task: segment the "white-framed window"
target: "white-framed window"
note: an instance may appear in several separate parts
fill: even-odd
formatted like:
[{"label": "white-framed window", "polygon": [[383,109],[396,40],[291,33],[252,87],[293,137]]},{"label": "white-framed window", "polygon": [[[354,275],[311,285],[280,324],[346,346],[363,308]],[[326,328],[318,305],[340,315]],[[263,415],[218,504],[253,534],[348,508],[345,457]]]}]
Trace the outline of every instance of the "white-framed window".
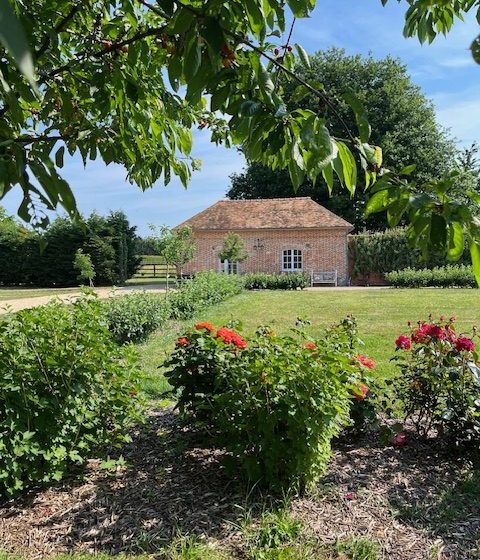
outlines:
[{"label": "white-framed window", "polygon": [[225,260],[220,262],[220,270],[225,273],[228,274],[238,274],[239,272],[239,264],[240,263],[231,261]]},{"label": "white-framed window", "polygon": [[298,249],[288,249],[283,251],[282,260],[282,272],[303,271],[303,259],[302,250]]}]

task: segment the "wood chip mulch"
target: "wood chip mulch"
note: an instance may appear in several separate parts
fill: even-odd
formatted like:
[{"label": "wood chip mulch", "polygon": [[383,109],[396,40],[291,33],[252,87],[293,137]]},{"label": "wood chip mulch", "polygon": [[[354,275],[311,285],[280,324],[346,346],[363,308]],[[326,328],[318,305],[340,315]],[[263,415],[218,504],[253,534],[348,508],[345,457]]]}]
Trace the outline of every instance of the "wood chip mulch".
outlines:
[{"label": "wood chip mulch", "polygon": [[[83,476],[46,489],[34,491],[24,497],[0,506],[0,549],[34,558],[64,552],[127,553],[156,552],[177,535],[192,534],[219,546],[238,548],[239,535],[234,525],[248,506],[245,488],[227,476],[221,464],[221,452],[203,447],[199,436],[182,428],[171,409],[153,413],[149,423],[132,434],[133,441],[121,450],[127,465],[111,470],[102,469],[99,461],[90,461]],[[383,448],[365,442],[354,445],[338,444],[327,476],[322,480],[315,495],[293,500],[292,513],[304,522],[306,528],[323,545],[354,536],[371,538],[379,543],[384,558],[391,560],[470,560],[480,559],[480,504],[455,501],[456,488],[469,466],[425,444],[414,442],[400,449]],[[263,509],[258,500],[253,509]]]}]

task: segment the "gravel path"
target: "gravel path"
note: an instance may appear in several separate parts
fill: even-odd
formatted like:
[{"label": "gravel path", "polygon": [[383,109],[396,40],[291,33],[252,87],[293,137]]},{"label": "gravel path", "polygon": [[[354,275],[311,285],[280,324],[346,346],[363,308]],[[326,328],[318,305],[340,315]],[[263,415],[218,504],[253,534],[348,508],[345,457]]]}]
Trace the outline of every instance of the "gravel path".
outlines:
[{"label": "gravel path", "polygon": [[[0,314],[10,313],[46,304],[55,299],[62,301],[67,303],[73,301],[81,295],[80,291],[63,295],[41,296],[26,298],[7,300],[0,303]],[[100,299],[105,299],[111,297],[125,295],[129,293],[143,291],[161,293],[165,291],[162,286],[154,285],[145,285],[143,286],[128,286],[116,288],[109,287],[101,288],[95,288],[94,290]]]}]

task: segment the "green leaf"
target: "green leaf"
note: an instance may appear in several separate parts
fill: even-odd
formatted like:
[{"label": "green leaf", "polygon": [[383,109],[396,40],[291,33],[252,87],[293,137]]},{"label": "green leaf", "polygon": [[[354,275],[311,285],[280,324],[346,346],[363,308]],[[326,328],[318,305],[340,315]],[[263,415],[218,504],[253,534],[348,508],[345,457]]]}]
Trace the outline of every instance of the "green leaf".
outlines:
[{"label": "green leaf", "polygon": [[371,128],[368,119],[367,113],[363,104],[359,99],[354,93],[350,91],[343,94],[342,97],[348,104],[353,111],[355,116],[356,121],[359,132],[360,140],[365,143],[368,142],[371,132]]},{"label": "green leaf", "polygon": [[258,70],[258,81],[260,89],[266,94],[270,97],[273,92],[275,88],[273,81],[271,79],[270,75],[261,63]]},{"label": "green leaf", "polygon": [[365,208],[365,216],[368,217],[372,214],[386,209],[389,205],[391,200],[390,193],[388,189],[383,189],[373,194],[368,201]]},{"label": "green leaf", "polygon": [[462,224],[458,222],[454,222],[449,224],[448,233],[448,250],[447,255],[449,259],[453,261],[457,261],[461,257],[463,253],[465,248],[465,244],[464,231]]},{"label": "green leaf", "polygon": [[254,115],[256,113],[262,108],[262,104],[258,102],[256,102],[252,100],[247,100],[242,103],[240,107],[240,114],[243,116],[250,117]]},{"label": "green leaf", "polygon": [[172,31],[175,34],[182,34],[189,30],[194,20],[194,15],[191,11],[186,8],[182,8],[177,11],[173,20]]},{"label": "green leaf", "polygon": [[199,39],[197,33],[192,33],[186,49],[185,57],[183,67],[184,74],[187,82],[193,79],[200,67],[202,58],[202,53],[201,46],[199,43]]},{"label": "green leaf", "polygon": [[387,210],[387,220],[390,227],[394,227],[397,226],[400,220],[403,215],[407,210],[409,206],[409,197],[404,197],[392,202],[389,206]]},{"label": "green leaf", "polygon": [[230,94],[230,85],[225,85],[224,87],[215,90],[211,97],[210,101],[210,105],[211,111],[215,111],[220,109],[224,104],[228,98]]},{"label": "green leaf", "polygon": [[180,84],[180,79],[182,75],[182,62],[180,58],[175,56],[170,59],[168,66],[168,73],[169,81],[171,86],[174,91],[178,91]]},{"label": "green leaf", "polygon": [[472,262],[473,270],[474,275],[478,286],[480,287],[480,245],[473,239],[470,244],[470,253]]},{"label": "green leaf", "polygon": [[297,191],[303,183],[305,178],[305,175],[302,169],[298,166],[293,158],[289,160],[288,168],[289,174],[295,191]]},{"label": "green leaf", "polygon": [[343,181],[348,191],[353,195],[356,187],[357,173],[357,169],[355,160],[349,148],[342,142],[337,142],[338,150],[338,156],[341,162],[343,171]]},{"label": "green leaf", "polygon": [[293,15],[298,18],[302,18],[307,17],[309,12],[308,8],[310,4],[304,0],[287,0],[288,5],[292,11]]},{"label": "green leaf", "polygon": [[63,146],[61,146],[57,151],[55,155],[55,160],[57,167],[62,168],[63,168],[64,162],[64,157],[65,147]]},{"label": "green leaf", "polygon": [[430,240],[434,248],[440,248],[444,247],[446,241],[447,235],[447,231],[446,222],[444,217],[438,214],[433,214],[431,218],[430,235]]},{"label": "green leaf", "polygon": [[191,129],[178,128],[177,133],[179,147],[183,154],[188,156],[191,152],[193,143]]},{"label": "green leaf", "polygon": [[256,36],[260,37],[264,34],[265,30],[265,19],[259,4],[257,0],[244,0],[243,4],[246,10],[248,21],[251,29]]},{"label": "green leaf", "polygon": [[471,48],[472,55],[474,59],[477,64],[480,64],[480,36],[478,36],[472,43],[470,48]]},{"label": "green leaf", "polygon": [[205,40],[210,47],[217,53],[219,53],[226,42],[225,36],[222,28],[216,18],[209,17],[205,17],[202,27],[200,31],[201,35]]},{"label": "green leaf", "polygon": [[12,57],[20,70],[35,91],[39,94],[36,84],[34,74],[34,66],[33,61],[23,27],[17,17],[9,1],[7,0],[0,0],[0,41]]},{"label": "green leaf", "polygon": [[333,168],[332,164],[328,164],[322,171],[322,174],[325,181],[327,185],[329,193],[329,195],[331,195],[333,191],[334,181]]},{"label": "green leaf", "polygon": [[295,48],[301,62],[306,68],[310,69],[311,65],[309,57],[307,53],[301,45],[297,43],[296,45],[295,43]]},{"label": "green leaf", "polygon": [[412,164],[405,167],[398,173],[401,175],[410,175],[416,168],[417,167],[416,164]]}]

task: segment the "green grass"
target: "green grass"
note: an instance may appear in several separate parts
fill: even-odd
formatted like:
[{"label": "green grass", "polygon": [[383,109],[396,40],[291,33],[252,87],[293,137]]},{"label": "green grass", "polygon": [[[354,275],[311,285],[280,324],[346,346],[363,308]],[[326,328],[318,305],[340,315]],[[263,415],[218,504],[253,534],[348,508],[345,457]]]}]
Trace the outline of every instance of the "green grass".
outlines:
[{"label": "green grass", "polygon": [[357,318],[360,336],[365,343],[364,352],[377,360],[376,372],[381,379],[393,374],[393,367],[389,361],[395,350],[394,339],[406,329],[408,320],[415,321],[428,318],[430,312],[436,317],[443,314],[447,317],[454,315],[458,318],[457,331],[469,330],[474,324],[480,324],[480,291],[469,289],[452,289],[366,290],[301,291],[291,292],[268,291],[246,292],[207,310],[199,317],[183,323],[178,323],[166,332],[152,336],[140,349],[142,365],[147,374],[145,385],[148,394],[154,396],[168,388],[158,367],[173,348],[176,338],[182,330],[199,319],[211,321],[214,325],[221,325],[233,319],[240,320],[243,325],[243,333],[252,333],[258,325],[269,324],[279,333],[284,333],[294,326],[297,317],[309,318],[312,322],[310,331],[315,332],[336,322],[348,314],[352,314]]},{"label": "green grass", "polygon": [[43,296],[50,296],[61,295],[78,292],[79,288],[78,287],[72,288],[23,288],[13,287],[11,288],[0,288],[0,301],[4,301],[29,298]]},{"label": "green grass", "polygon": [[141,265],[146,264],[157,264],[166,266],[162,257],[157,255],[140,255],[141,263]]},{"label": "green grass", "polygon": [[[160,276],[155,277],[133,277],[126,281],[126,285],[162,285],[162,286],[166,284],[166,277]],[[175,279],[170,277],[170,285],[175,287]]]}]

